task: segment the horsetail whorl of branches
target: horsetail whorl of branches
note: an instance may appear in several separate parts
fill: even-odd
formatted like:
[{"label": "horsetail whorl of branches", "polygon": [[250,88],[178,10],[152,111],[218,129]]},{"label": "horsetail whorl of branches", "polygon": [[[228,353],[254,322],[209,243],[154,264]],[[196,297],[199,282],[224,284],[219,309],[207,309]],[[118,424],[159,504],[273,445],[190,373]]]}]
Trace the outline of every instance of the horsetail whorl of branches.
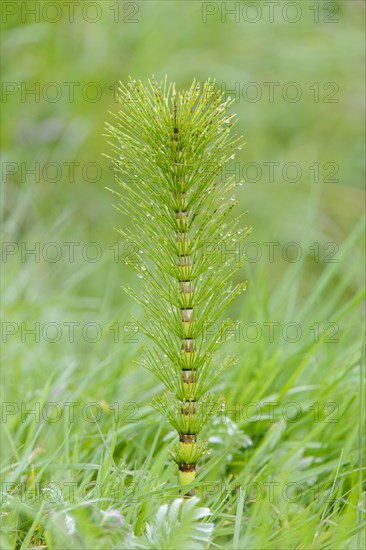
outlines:
[{"label": "horsetail whorl of branches", "polygon": [[135,262],[131,258],[126,260],[136,271],[141,283],[138,293],[128,286],[124,289],[145,309],[146,319],[138,328],[153,341],[152,347],[146,349],[142,357],[142,365],[155,374],[167,388],[168,393],[154,400],[154,407],[166,416],[180,437],[170,454],[178,466],[181,485],[191,483],[195,478],[196,465],[206,448],[205,442],[197,437],[206,421],[221,408],[221,400],[208,392],[225,369],[238,359],[219,356],[218,351],[232,322],[228,319],[222,323],[214,338],[207,339],[208,328],[215,326],[225,309],[245,288],[245,283],[232,284],[232,278],[244,263],[240,245],[249,230],[238,228],[242,216],[232,217],[230,213],[236,202],[232,192],[237,183],[231,178],[225,181],[218,180],[224,166],[241,146],[241,137],[230,135],[236,116],[227,112],[233,100],[225,98],[212,80],[200,85],[194,81],[187,91],[180,92],[165,78],[162,82],[150,81],[148,86],[134,80],[120,85],[119,98],[121,109],[115,116],[115,124],[107,124],[108,135],[113,138],[113,161],[120,192],[114,191],[120,198],[117,208],[129,218],[130,226],[119,231],[127,241],[136,244]]}]

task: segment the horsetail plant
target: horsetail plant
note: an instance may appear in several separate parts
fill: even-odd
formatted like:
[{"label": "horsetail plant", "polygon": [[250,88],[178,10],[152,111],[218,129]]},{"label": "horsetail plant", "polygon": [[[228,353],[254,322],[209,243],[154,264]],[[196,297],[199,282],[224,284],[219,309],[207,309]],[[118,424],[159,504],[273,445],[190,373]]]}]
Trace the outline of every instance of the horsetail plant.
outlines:
[{"label": "horsetail plant", "polygon": [[[153,344],[144,351],[141,361],[144,367],[155,374],[169,391],[153,401],[155,408],[165,415],[180,437],[170,454],[179,467],[179,479],[182,486],[195,480],[196,465],[206,448],[206,442],[197,438],[207,420],[221,408],[222,400],[208,392],[223,371],[238,359],[218,356],[218,351],[232,322],[228,319],[221,324],[221,333],[217,328],[217,323],[225,309],[245,288],[245,283],[232,284],[232,279],[244,262],[240,246],[249,229],[238,229],[242,214],[234,218],[229,214],[237,201],[231,194],[237,184],[233,177],[222,182],[223,168],[241,147],[241,137],[231,135],[230,131],[236,121],[234,114],[227,114],[233,100],[225,98],[211,80],[200,85],[194,81],[189,90],[178,93],[174,83],[168,85],[166,77],[162,82],[150,81],[147,86],[132,79],[119,89],[120,112],[114,114],[115,124],[107,124],[107,136],[112,137],[113,163],[120,191],[111,190],[121,198],[117,208],[129,218],[130,226],[119,231],[125,239],[136,245],[136,261],[126,260],[136,271],[141,283],[138,293],[128,285],[124,288],[146,311],[145,323],[138,322],[140,331],[151,339]],[[213,326],[217,329],[214,338],[207,337]]]}]

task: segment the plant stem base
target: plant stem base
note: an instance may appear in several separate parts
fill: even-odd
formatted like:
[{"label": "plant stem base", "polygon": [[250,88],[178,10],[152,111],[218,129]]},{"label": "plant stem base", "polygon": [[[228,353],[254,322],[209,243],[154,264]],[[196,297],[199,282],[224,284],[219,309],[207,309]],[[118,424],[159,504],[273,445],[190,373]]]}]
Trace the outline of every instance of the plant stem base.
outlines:
[{"label": "plant stem base", "polygon": [[195,479],[196,474],[195,470],[191,471],[180,471],[179,469],[179,481],[181,485],[186,485],[192,483]]}]

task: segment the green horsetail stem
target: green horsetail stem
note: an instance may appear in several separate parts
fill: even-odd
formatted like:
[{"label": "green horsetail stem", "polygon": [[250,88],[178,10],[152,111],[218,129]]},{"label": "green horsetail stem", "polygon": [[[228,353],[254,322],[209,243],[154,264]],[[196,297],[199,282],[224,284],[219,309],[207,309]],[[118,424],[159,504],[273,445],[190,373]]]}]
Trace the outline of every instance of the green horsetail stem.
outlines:
[{"label": "green horsetail stem", "polygon": [[225,180],[223,169],[241,147],[240,138],[230,133],[236,120],[227,112],[233,100],[225,98],[210,79],[201,85],[194,82],[187,91],[177,92],[174,83],[150,81],[147,86],[130,78],[127,84],[121,83],[119,93],[120,111],[114,115],[115,124],[107,124],[108,136],[112,137],[113,163],[120,190],[111,190],[121,199],[116,207],[131,220],[129,226],[119,231],[125,240],[136,244],[136,257],[125,259],[135,270],[142,283],[138,292],[126,284],[125,289],[146,311],[145,323],[138,322],[140,331],[151,339],[153,346],[147,347],[141,359],[142,365],[155,374],[166,387],[168,392],[154,400],[154,407],[166,416],[178,435],[178,440],[170,454],[178,466],[180,484],[185,485],[194,482],[197,463],[206,450],[206,441],[197,437],[206,423],[221,407],[221,400],[208,392],[225,369],[236,362],[236,358],[224,357],[219,353],[220,345],[228,339],[226,332],[230,325],[230,319],[222,322],[220,331],[211,339],[207,338],[208,329],[216,326],[226,308],[245,288],[245,282],[232,282],[244,261],[240,245],[250,229],[240,230],[241,216],[232,217],[231,211],[236,202],[231,192],[239,183],[232,177]]}]

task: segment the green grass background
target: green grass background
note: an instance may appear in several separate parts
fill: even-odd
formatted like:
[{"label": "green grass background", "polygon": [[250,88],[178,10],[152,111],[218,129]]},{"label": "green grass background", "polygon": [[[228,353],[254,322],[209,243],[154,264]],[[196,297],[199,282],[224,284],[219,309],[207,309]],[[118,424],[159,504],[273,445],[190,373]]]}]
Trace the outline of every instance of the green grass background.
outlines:
[{"label": "green grass background", "polygon": [[[2,147],[3,169],[3,286],[2,548],[195,548],[193,524],[215,523],[212,534],[201,541],[203,548],[271,549],[294,548],[354,549],[366,546],[361,526],[364,519],[364,373],[362,369],[364,256],[363,120],[364,112],[364,3],[359,1],[325,2],[298,2],[302,12],[299,22],[289,23],[282,14],[294,15],[281,0],[270,23],[267,6],[258,1],[263,14],[256,23],[248,2],[237,3],[241,14],[237,23],[233,14],[222,21],[219,2],[209,4],[220,12],[203,20],[204,2],[147,0],[138,2],[97,2],[102,17],[93,24],[82,17],[83,2],[75,7],[75,23],[69,23],[67,6],[61,1],[62,19],[52,24],[53,9],[41,14],[47,2],[39,2],[40,18],[24,13],[35,2],[3,2],[3,98]],[[262,252],[261,260],[249,262],[239,277],[248,280],[248,290],[229,312],[233,320],[253,324],[246,337],[226,344],[226,352],[239,355],[238,365],[227,372],[216,389],[223,394],[229,411],[240,405],[240,412],[216,419],[208,429],[212,451],[201,464],[196,488],[200,506],[208,506],[212,515],[199,520],[159,519],[158,508],[179,496],[175,468],[167,456],[173,440],[167,423],[149,406],[152,396],[162,389],[152,375],[138,367],[139,352],[144,343],[141,335],[133,335],[127,324],[144,315],[119,288],[123,282],[139,283],[121,259],[129,251],[113,229],[125,222],[112,207],[113,198],[104,188],[112,185],[113,175],[104,153],[110,153],[103,133],[109,110],[116,111],[115,83],[130,76],[143,79],[166,76],[182,87],[211,76],[231,90],[256,81],[264,96],[255,103],[242,97],[232,108],[239,116],[238,130],[248,142],[239,155],[240,170],[249,162],[259,164],[263,173],[257,182],[247,166],[247,183],[236,193],[254,231],[250,238]],[[51,97],[50,81],[62,89],[58,102],[21,93],[36,86]],[[287,101],[281,96],[285,84],[295,81],[303,94],[298,102]],[[281,332],[286,323],[298,323],[303,333],[297,342],[286,341]],[[303,252],[299,261],[286,261],[281,253],[289,242],[296,242]],[[288,182],[281,172],[285,164],[296,162],[302,169],[297,182]],[[86,419],[85,404],[96,402],[101,416],[96,422]],[[58,262],[45,261],[41,252],[55,254],[47,243],[57,243],[62,256]],[[94,330],[82,335],[87,323],[98,323],[102,336],[93,344]],[[87,163],[98,163],[101,177],[94,178],[94,170],[82,175]],[[280,323],[272,343],[268,337],[267,322]],[[97,83],[101,98],[92,103],[93,88],[84,89],[90,82]],[[336,102],[329,102],[327,83],[337,85]],[[262,416],[255,422],[249,402],[261,406]],[[278,82],[273,102],[268,100],[268,82]],[[269,181],[266,164],[278,163],[273,181]],[[277,243],[273,262],[269,259],[267,242]],[[24,332],[40,323],[40,339]],[[78,402],[71,422],[65,403]],[[336,182],[329,182],[330,164],[337,164]],[[70,260],[66,243],[75,243],[75,261]],[[23,250],[39,246],[40,256],[25,255]],[[93,248],[87,243],[96,243],[101,257],[93,263]],[[67,82],[76,83],[73,101],[69,98]],[[69,323],[76,323],[74,342],[68,337]],[[41,177],[26,172],[39,162]],[[56,163],[61,171],[53,183],[54,172],[48,163]],[[77,163],[73,182],[66,163]],[[255,343],[254,327],[259,325],[263,336]],[[319,101],[314,101],[314,83],[319,83]],[[46,417],[60,411],[62,417],[52,422]],[[268,403],[275,403],[273,418],[268,417]],[[319,182],[310,167],[320,166]],[[26,414],[22,408],[39,410],[40,414]],[[314,338],[314,324],[319,323],[319,338]],[[149,540],[147,524],[156,526]],[[59,326],[61,339],[51,343]],[[337,341],[329,342],[332,325]],[[63,408],[46,409],[51,401]],[[319,7],[319,23],[313,20]],[[314,242],[320,257],[314,258]],[[86,17],[95,17],[92,7]]]}]

